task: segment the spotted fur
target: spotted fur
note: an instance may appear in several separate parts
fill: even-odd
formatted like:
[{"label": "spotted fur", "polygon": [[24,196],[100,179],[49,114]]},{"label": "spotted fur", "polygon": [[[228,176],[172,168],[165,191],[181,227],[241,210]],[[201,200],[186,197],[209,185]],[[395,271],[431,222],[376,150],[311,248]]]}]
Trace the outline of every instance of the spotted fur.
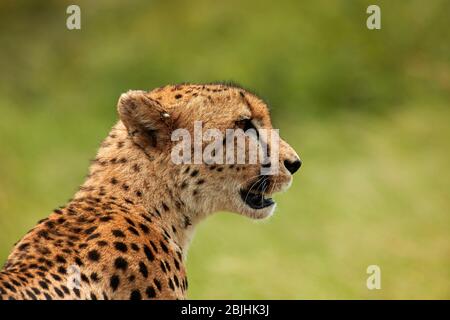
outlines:
[{"label": "spotted fur", "polygon": [[[192,129],[193,120],[203,120],[207,128],[232,129],[242,117],[252,118],[260,128],[271,128],[270,117],[266,104],[256,96],[239,87],[219,84],[207,85],[185,84],[158,88],[149,92],[131,91],[122,95],[118,103],[119,121],[104,141],[91,165],[86,180],[72,199],[66,205],[55,210],[32,229],[17,243],[0,273],[0,299],[185,299],[188,286],[185,267],[187,250],[194,228],[199,221],[211,213],[221,210],[236,212],[254,218],[265,218],[274,210],[255,210],[248,207],[238,196],[238,189],[258,175],[260,165],[222,165],[190,164],[176,165],[170,161],[171,140],[170,135],[176,127]],[[270,193],[285,190],[291,181],[291,173],[284,166],[287,161],[295,161],[297,156],[291,147],[281,140],[280,154],[281,172],[270,180]]]}]

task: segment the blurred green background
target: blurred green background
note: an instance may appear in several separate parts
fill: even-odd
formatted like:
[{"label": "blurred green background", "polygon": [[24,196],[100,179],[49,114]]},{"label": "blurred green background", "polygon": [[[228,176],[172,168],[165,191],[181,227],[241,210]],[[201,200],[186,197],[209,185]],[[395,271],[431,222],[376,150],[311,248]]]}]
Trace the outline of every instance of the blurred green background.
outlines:
[{"label": "blurred green background", "polygon": [[[311,1],[117,1],[3,1],[0,6],[0,261],[4,262],[14,242],[55,207],[65,203],[81,184],[98,146],[116,120],[115,106],[119,95],[128,89],[149,89],[169,83],[234,80],[262,96],[271,106],[275,126],[303,158],[304,164],[290,191],[277,196],[278,210],[272,219],[258,223],[230,213],[218,213],[200,225],[189,252],[190,298],[271,299],[450,298],[450,199],[450,147],[450,45],[449,22],[450,2],[446,0],[386,1],[315,0]],[[371,31],[366,28],[366,9],[369,4],[379,4],[382,14],[382,30]],[[69,3],[81,6],[82,30],[69,32],[65,26]],[[372,264],[380,265],[382,275],[382,290],[366,289],[366,267]]]}]

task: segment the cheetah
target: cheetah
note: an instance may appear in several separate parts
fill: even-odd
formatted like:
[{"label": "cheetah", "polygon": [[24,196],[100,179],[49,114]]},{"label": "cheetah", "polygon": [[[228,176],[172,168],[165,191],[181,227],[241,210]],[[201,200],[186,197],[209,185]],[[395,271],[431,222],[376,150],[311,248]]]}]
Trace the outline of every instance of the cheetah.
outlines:
[{"label": "cheetah", "polygon": [[272,128],[268,107],[263,100],[239,86],[219,83],[169,85],[149,91],[129,91],[120,96],[117,106],[119,120],[102,143],[91,165],[86,179],[74,196],[66,205],[54,210],[48,217],[42,220],[15,245],[0,273],[0,299],[19,300],[137,299],[186,299],[188,286],[185,265],[188,247],[197,224],[207,216],[218,211],[230,211],[256,220],[271,216],[276,204],[270,197],[273,193],[286,190],[292,182],[292,175],[302,166],[298,154],[284,141],[279,139],[279,173],[261,177],[261,164],[176,164],[171,161],[171,150],[174,144],[170,134],[179,127],[192,131],[194,121],[201,119],[207,128],[216,128],[222,131],[229,128],[255,129]]}]

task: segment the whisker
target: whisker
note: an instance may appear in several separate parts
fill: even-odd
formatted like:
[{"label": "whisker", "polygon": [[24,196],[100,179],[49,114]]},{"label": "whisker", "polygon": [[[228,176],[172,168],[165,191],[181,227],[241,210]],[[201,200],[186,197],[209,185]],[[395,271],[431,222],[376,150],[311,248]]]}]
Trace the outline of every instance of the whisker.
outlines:
[{"label": "whisker", "polygon": [[256,184],[264,178],[264,176],[260,176],[251,186],[247,191],[244,201],[245,203],[248,197],[251,192],[251,191]]},{"label": "whisker", "polygon": [[247,184],[254,179],[261,176],[260,175],[260,174],[253,176],[249,178],[245,181],[237,185],[240,187],[243,185],[246,185]]},{"label": "whisker", "polygon": [[271,189],[269,193],[270,194],[272,194],[275,188],[278,184],[277,179],[278,181],[278,177],[275,177],[275,180],[272,181],[272,184]]}]

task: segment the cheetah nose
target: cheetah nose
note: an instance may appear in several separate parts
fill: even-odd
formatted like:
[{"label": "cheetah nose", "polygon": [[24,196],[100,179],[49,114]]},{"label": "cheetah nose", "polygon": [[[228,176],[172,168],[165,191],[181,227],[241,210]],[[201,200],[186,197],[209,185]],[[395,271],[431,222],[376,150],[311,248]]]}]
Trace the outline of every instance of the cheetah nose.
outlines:
[{"label": "cheetah nose", "polygon": [[284,165],[288,171],[292,174],[293,174],[301,167],[302,163],[299,158],[294,161],[286,160],[284,160]]}]

